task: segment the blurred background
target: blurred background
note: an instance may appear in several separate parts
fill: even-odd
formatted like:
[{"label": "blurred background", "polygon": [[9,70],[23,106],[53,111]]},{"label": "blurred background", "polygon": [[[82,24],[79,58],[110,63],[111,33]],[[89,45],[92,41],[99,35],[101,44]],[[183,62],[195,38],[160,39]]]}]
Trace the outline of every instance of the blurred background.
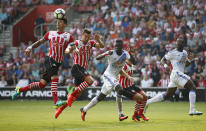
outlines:
[{"label": "blurred background", "polygon": [[[205,101],[206,92],[205,90],[206,84],[206,0],[117,0],[1,0],[0,7],[0,88],[5,89],[8,87],[23,86],[35,81],[39,81],[43,67],[44,57],[48,51],[48,42],[33,50],[33,54],[29,57],[24,56],[24,50],[34,42],[42,37],[48,30],[56,30],[56,22],[53,16],[53,11],[58,8],[62,8],[66,10],[68,24],[65,30],[73,35],[75,39],[81,39],[81,33],[83,28],[88,28],[95,33],[100,33],[105,44],[105,48],[102,50],[93,49],[93,54],[90,58],[88,72],[96,79],[92,87],[98,87],[103,84],[101,76],[107,66],[106,61],[95,61],[95,56],[114,47],[114,43],[116,39],[122,39],[124,42],[124,48],[131,47],[135,50],[135,57],[137,62],[136,67],[135,76],[140,78],[137,84],[143,88],[160,89],[166,89],[169,82],[169,76],[170,72],[166,72],[160,64],[161,58],[169,51],[175,47],[176,41],[179,36],[183,34],[185,41],[185,49],[195,54],[195,58],[192,62],[190,66],[186,68],[185,73],[189,75],[199,89],[204,90],[203,95]],[[73,57],[71,53],[70,55],[65,55],[64,60],[59,70],[59,81],[58,85],[63,87],[72,86],[73,79],[70,72],[73,61]],[[3,92],[0,92],[1,96],[3,96]]]}]

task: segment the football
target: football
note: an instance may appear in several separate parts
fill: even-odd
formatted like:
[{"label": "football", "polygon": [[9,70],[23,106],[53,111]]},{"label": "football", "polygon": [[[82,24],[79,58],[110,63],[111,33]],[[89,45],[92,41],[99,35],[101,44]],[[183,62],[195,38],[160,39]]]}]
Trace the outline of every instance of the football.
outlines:
[{"label": "football", "polygon": [[65,17],[65,10],[61,8],[59,8],[55,10],[54,13],[54,17],[57,19],[64,19]]}]

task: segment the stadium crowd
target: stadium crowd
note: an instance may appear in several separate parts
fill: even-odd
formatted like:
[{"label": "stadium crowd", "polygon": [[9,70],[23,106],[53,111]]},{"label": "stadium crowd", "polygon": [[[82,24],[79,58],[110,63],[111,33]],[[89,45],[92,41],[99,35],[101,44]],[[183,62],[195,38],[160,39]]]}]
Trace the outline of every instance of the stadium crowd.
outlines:
[{"label": "stadium crowd", "polygon": [[[106,61],[97,61],[94,59],[96,55],[114,47],[114,41],[121,38],[124,42],[125,50],[129,47],[135,49],[135,55],[137,62],[135,76],[140,78],[138,84],[143,87],[158,87],[156,86],[167,87],[169,80],[169,72],[164,70],[164,67],[160,65],[160,60],[167,52],[175,47],[176,40],[180,35],[184,36],[185,42],[186,50],[195,54],[195,57],[190,66],[186,68],[185,73],[190,75],[196,86],[201,87],[206,87],[206,9],[206,0],[163,0],[165,1],[157,0],[109,0],[105,1],[97,1],[99,3],[92,5],[96,7],[92,14],[85,19],[81,19],[78,23],[72,25],[72,28],[68,31],[77,39],[81,39],[81,32],[84,27],[88,28],[95,33],[101,33],[103,39],[105,44],[105,50],[93,50],[88,71],[96,80],[93,85],[98,86],[102,84],[101,76],[106,67]],[[33,50],[33,54],[29,57],[25,57],[24,52],[26,44],[22,42],[16,54],[10,54],[9,61],[4,61],[0,58],[0,75],[1,73],[0,87],[9,86],[14,86],[18,85],[23,86],[40,79],[40,75],[43,70],[43,65],[44,57],[48,51],[48,43],[43,44],[38,48]],[[71,85],[73,81],[70,72],[73,61],[72,54],[64,56],[64,61],[59,71],[59,85]],[[81,0],[79,2],[87,2],[90,0]]]}]

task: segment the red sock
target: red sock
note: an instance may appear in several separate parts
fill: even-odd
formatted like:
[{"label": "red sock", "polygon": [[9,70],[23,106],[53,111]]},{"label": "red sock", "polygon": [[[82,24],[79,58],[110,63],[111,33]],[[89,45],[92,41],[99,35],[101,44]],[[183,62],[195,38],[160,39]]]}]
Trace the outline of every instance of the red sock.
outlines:
[{"label": "red sock", "polygon": [[144,101],[140,103],[140,106],[139,113],[137,114],[141,115],[143,113],[145,105],[146,105],[146,101]]},{"label": "red sock", "polygon": [[52,79],[51,82],[51,90],[53,98],[54,103],[55,105],[58,100],[57,92],[57,88],[58,78],[54,78],[56,79]]},{"label": "red sock", "polygon": [[44,85],[40,82],[34,82],[24,87],[20,88],[20,92],[24,92],[30,90],[41,88],[44,88],[46,86]]},{"label": "red sock", "polygon": [[138,114],[140,105],[138,101],[136,101],[134,111],[134,116],[137,116]]},{"label": "red sock", "polygon": [[72,96],[77,97],[79,93],[83,91],[85,89],[90,85],[87,81],[82,82],[79,86],[78,85],[72,94],[70,95],[74,95]]}]

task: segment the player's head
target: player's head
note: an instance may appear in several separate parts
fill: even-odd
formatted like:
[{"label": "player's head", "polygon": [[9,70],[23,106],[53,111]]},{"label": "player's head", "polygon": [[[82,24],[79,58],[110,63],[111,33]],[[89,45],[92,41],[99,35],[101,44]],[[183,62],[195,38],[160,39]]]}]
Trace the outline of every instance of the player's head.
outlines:
[{"label": "player's head", "polygon": [[115,47],[116,52],[120,54],[122,53],[123,47],[123,41],[121,40],[116,40]]},{"label": "player's head", "polygon": [[87,42],[90,40],[91,35],[91,31],[88,29],[84,29],[82,35],[82,41],[86,43]]},{"label": "player's head", "polygon": [[179,37],[177,40],[177,48],[180,52],[181,51],[184,49],[184,38],[183,37]]},{"label": "player's head", "polygon": [[57,30],[61,32],[63,32],[65,27],[66,27],[67,23],[67,19],[57,19]]}]

